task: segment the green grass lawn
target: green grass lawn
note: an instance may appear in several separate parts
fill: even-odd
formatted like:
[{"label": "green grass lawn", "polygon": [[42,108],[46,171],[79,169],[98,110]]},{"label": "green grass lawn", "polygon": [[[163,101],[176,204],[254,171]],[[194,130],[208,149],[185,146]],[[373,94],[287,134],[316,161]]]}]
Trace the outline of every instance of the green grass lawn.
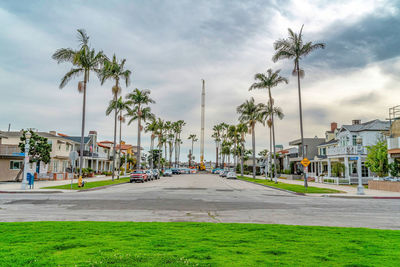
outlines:
[{"label": "green grass lawn", "polygon": [[[110,180],[97,181],[91,182],[87,182],[88,179],[84,179],[85,183],[84,187],[82,188],[78,187],[78,185],[77,183],[73,183],[72,185],[72,189],[75,190],[82,190],[87,189],[104,186],[107,185],[124,183],[129,182],[130,178],[129,177],[125,177],[123,178],[117,179],[115,178],[113,182],[110,178]],[[55,186],[47,187],[42,187],[42,189],[71,189],[71,184],[66,184],[64,185]]]},{"label": "green grass lawn", "polygon": [[270,186],[282,189],[288,190],[299,193],[320,193],[318,194],[327,193],[342,193],[342,191],[332,189],[313,187],[308,187],[307,192],[304,187],[305,186],[299,185],[290,184],[279,182],[276,185],[274,181],[273,181],[261,179],[256,179],[240,176],[236,178],[240,179],[253,182]]},{"label": "green grass lawn", "polygon": [[301,226],[246,224],[182,223],[146,223],[124,222],[24,222],[20,223],[0,223],[0,266],[139,266],[282,266],[400,266],[400,231],[366,229],[361,228],[313,227]]}]

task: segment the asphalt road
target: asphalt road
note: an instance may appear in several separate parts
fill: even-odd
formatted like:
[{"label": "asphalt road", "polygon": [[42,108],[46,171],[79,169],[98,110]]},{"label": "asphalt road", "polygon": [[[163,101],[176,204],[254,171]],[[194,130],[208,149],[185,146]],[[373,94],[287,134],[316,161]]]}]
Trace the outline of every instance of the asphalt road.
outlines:
[{"label": "asphalt road", "polygon": [[400,200],[378,199],[346,199],[296,195],[237,180],[228,180],[214,175],[202,174],[193,175],[179,175],[141,184],[123,184],[95,191],[48,194],[0,194],[0,221],[78,221],[82,220],[99,221],[161,221],[166,222],[177,221],[252,223],[335,226],[364,227],[390,229],[400,229]]}]

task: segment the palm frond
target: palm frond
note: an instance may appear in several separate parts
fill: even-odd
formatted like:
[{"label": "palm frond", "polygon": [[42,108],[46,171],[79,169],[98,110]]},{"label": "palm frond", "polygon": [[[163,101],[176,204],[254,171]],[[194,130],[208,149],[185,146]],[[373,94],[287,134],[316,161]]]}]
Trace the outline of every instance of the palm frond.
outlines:
[{"label": "palm frond", "polygon": [[73,68],[68,72],[66,73],[62,79],[60,84],[59,87],[61,89],[65,87],[71,79],[78,76],[83,73],[84,73],[84,69],[80,68]]}]

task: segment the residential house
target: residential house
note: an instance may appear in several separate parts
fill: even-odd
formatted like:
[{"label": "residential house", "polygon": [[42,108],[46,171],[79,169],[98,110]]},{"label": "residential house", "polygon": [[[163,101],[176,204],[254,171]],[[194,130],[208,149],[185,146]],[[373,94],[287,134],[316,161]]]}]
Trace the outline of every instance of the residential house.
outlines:
[{"label": "residential house", "polygon": [[21,172],[23,164],[24,157],[23,152],[22,154],[18,145],[12,144],[5,144],[3,143],[5,139],[8,139],[7,136],[0,133],[0,181],[14,181]]},{"label": "residential house", "polygon": [[[374,120],[363,123],[359,120],[353,120],[351,125],[344,125],[335,132],[335,139],[324,143],[319,146],[319,150],[325,148],[314,161],[319,165],[312,171],[312,175],[323,175],[325,180],[333,180],[337,183],[354,184],[358,182],[358,171],[357,166],[358,154],[356,141],[358,136],[362,137],[361,158],[362,165],[361,172],[363,179],[363,183],[367,183],[368,180],[373,178],[371,171],[363,164],[367,155],[367,146],[375,145],[380,139],[384,139],[389,130],[390,124],[388,121]],[[332,164],[337,164],[344,165],[344,170],[343,177],[335,177],[332,173]],[[326,168],[322,167],[326,164]],[[326,150],[326,155],[323,154]]]},{"label": "residential house", "polygon": [[[303,151],[301,151],[301,139],[299,139],[289,142],[290,147],[291,146],[296,146],[297,148],[298,154],[297,152],[297,157],[293,157],[293,156],[289,158],[289,165],[294,167],[293,168],[294,173],[298,174],[303,172],[304,168],[301,164],[300,162],[303,158],[303,154],[304,152],[304,157],[306,157],[310,160],[314,158],[318,155],[318,145],[319,145],[325,141],[325,139],[323,138],[319,138],[316,136],[313,138],[303,138],[304,142]],[[307,171],[312,173],[312,169],[313,165],[309,165]]]}]

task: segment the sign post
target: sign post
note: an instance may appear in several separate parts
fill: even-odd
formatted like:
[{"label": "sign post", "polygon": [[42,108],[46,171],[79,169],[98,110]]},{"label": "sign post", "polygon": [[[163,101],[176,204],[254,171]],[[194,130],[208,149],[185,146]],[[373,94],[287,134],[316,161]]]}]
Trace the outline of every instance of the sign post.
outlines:
[{"label": "sign post", "polygon": [[78,155],[77,151],[71,151],[69,155],[69,158],[71,162],[72,171],[71,186],[71,190],[72,188],[73,180],[74,178],[75,164],[78,157]]},{"label": "sign post", "polygon": [[304,167],[304,178],[305,180],[308,179],[307,174],[307,168],[310,163],[312,163],[307,159],[309,158],[303,158],[305,159],[301,160],[301,163]]}]

